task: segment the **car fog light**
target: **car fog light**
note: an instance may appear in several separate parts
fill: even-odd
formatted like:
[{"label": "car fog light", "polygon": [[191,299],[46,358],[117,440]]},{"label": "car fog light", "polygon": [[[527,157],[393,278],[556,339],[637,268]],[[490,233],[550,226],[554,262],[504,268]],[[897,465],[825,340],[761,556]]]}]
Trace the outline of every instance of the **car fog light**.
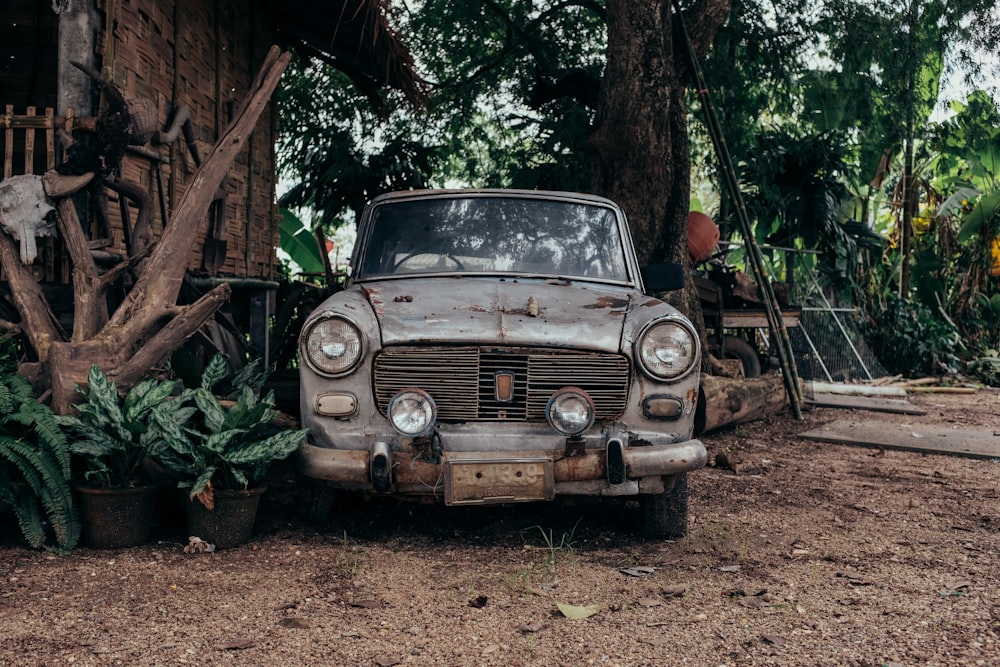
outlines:
[{"label": "car fog light", "polygon": [[437,410],[434,400],[427,392],[416,388],[409,388],[401,391],[394,396],[389,403],[387,416],[395,429],[401,434],[408,437],[418,437],[426,435],[431,432],[436,422]]},{"label": "car fog light", "polygon": [[567,387],[560,390],[549,399],[546,411],[548,422],[557,431],[564,435],[571,437],[576,436],[584,432],[595,422],[595,406],[591,397],[584,391],[575,387]]}]

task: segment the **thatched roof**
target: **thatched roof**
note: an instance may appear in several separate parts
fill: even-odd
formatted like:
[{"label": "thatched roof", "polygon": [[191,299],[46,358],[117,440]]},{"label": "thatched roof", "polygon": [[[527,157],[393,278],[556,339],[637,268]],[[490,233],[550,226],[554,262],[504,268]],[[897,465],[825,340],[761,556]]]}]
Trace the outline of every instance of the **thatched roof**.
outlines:
[{"label": "thatched roof", "polygon": [[385,0],[263,0],[272,14],[272,21],[280,46],[292,48],[304,55],[320,59],[347,74],[363,92],[373,97],[378,89],[388,86],[402,91],[411,102],[421,105],[425,100],[426,92],[424,82],[416,73],[412,56],[386,18]]},{"label": "thatched roof", "polygon": [[[269,17],[279,45],[322,60],[344,72],[370,97],[375,99],[377,90],[388,87],[400,90],[414,103],[421,104],[426,96],[424,83],[414,70],[413,58],[387,20],[385,0],[260,0]],[[0,104],[12,104],[20,111],[27,105],[55,107],[58,18],[49,0],[0,0]]]}]

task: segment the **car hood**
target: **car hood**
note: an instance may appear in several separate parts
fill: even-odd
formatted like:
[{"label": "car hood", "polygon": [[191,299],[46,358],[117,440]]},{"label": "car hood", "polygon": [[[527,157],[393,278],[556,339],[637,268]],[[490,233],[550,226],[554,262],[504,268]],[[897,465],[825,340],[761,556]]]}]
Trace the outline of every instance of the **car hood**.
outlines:
[{"label": "car hood", "polygon": [[625,316],[640,293],[628,287],[575,282],[563,280],[475,278],[428,278],[366,283],[359,286],[379,321],[383,345],[426,343],[491,344],[566,347],[614,352],[619,350]]}]

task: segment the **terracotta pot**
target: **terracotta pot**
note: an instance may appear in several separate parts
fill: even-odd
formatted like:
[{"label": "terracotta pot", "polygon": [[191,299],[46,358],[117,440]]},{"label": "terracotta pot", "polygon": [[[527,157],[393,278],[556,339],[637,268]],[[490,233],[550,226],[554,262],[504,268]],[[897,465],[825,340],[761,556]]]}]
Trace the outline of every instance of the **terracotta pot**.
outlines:
[{"label": "terracotta pot", "polygon": [[151,486],[119,489],[78,486],[75,490],[80,504],[83,543],[93,548],[108,549],[136,546],[148,541],[152,532],[157,487]]},{"label": "terracotta pot", "polygon": [[699,212],[691,211],[688,216],[688,250],[691,263],[696,264],[709,257],[717,246],[720,238],[720,229],[709,216]]},{"label": "terracotta pot", "polygon": [[198,537],[213,544],[220,549],[235,547],[251,540],[260,498],[267,489],[266,484],[245,490],[214,490],[214,510],[209,510],[197,499],[191,501],[186,504],[188,535]]}]

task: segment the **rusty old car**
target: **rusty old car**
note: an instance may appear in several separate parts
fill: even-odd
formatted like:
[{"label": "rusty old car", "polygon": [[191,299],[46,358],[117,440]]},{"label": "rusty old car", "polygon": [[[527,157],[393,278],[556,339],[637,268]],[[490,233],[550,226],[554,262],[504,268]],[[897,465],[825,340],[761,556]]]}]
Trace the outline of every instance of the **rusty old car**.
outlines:
[{"label": "rusty old car", "polygon": [[512,190],[426,190],[391,193],[373,199],[362,214],[346,287],[326,300],[307,318],[300,337],[302,421],[311,430],[298,459],[301,473],[334,489],[442,500],[447,506],[542,501],[570,495],[607,496],[638,500],[640,525],[649,535],[683,535],[687,525],[687,474],[705,465],[706,447],[691,435],[699,383],[700,341],[690,321],[653,293],[683,286],[683,274],[676,264],[639,268],[623,210],[606,198],[574,193]]}]

